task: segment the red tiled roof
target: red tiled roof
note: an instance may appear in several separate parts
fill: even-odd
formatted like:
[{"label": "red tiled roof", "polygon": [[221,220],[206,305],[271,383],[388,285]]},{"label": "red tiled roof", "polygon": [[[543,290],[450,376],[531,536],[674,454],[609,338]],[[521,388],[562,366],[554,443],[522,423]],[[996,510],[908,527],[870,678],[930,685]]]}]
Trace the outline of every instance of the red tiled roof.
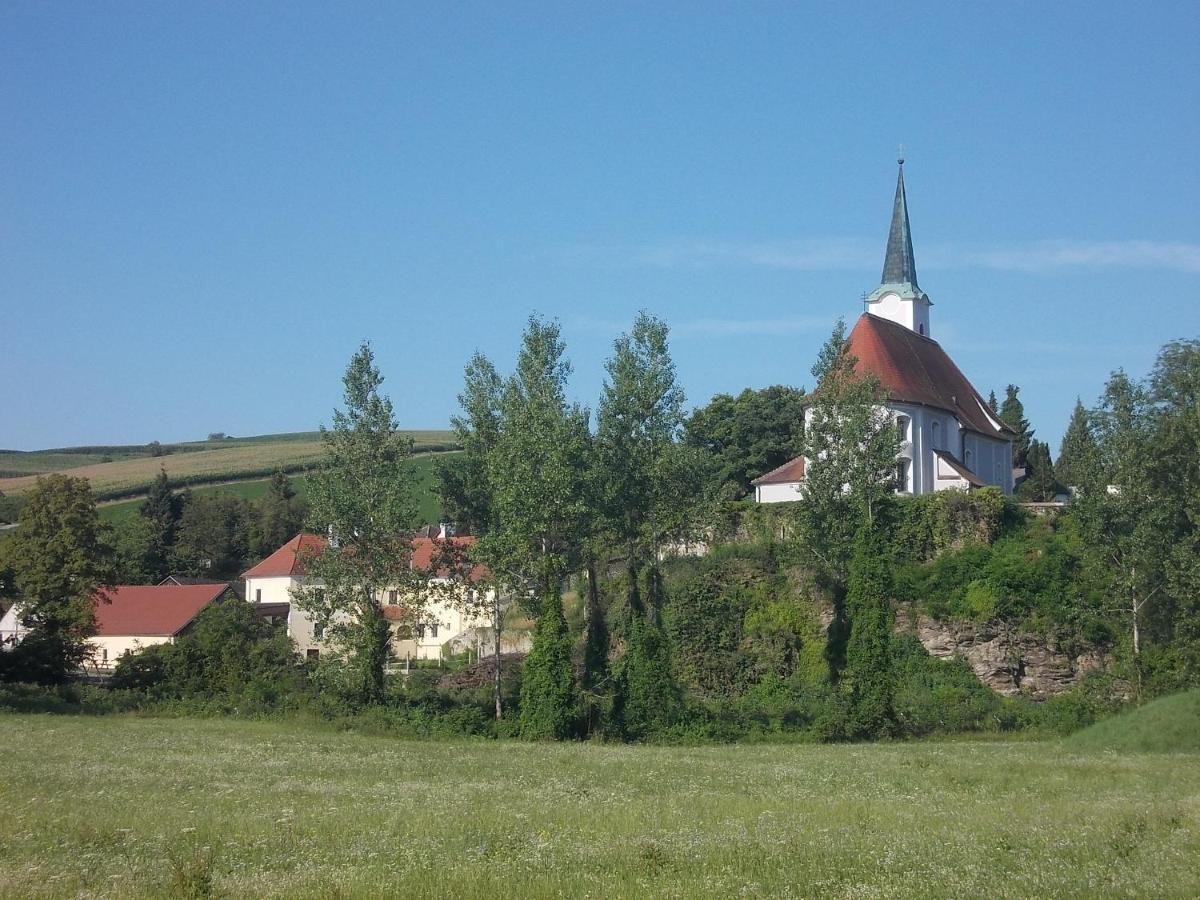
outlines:
[{"label": "red tiled roof", "polygon": [[199,585],[116,586],[102,592],[109,602],[98,596],[96,606],[96,635],[101,636],[129,635],[136,636],[174,636],[193,620],[202,609],[229,589],[229,583]]},{"label": "red tiled roof", "polygon": [[[261,562],[243,574],[242,578],[282,577],[287,576],[298,577],[304,574],[302,557],[304,553],[319,553],[326,547],[327,541],[323,536],[308,534],[299,534]],[[428,537],[417,537],[412,540],[412,566],[417,569],[426,570],[431,565],[437,544],[447,542],[456,547],[470,547],[476,542],[473,536],[457,536],[436,541]],[[471,572],[468,580],[477,581],[487,576],[487,567],[476,565]]]},{"label": "red tiled roof", "polygon": [[314,554],[322,551],[326,545],[326,539],[322,536],[300,533],[255,566],[243,573],[241,578],[258,578],[299,576],[304,574],[301,551]]},{"label": "red tiled roof", "polygon": [[857,358],[856,371],[876,376],[892,400],[917,404],[949,412],[957,417],[964,427],[987,436],[1003,440],[1013,432],[989,411],[984,400],[937,342],[892,321],[865,313],[860,316],[848,339],[848,351]]},{"label": "red tiled roof", "polygon": [[768,472],[751,482],[752,485],[768,485],[773,484],[796,483],[804,480],[806,463],[804,457],[799,456]]}]

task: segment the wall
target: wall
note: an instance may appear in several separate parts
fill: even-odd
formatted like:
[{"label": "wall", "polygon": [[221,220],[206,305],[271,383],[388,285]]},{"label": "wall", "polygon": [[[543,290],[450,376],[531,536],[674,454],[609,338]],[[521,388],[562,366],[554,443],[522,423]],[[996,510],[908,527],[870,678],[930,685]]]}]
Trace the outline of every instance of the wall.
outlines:
[{"label": "wall", "polygon": [[770,503],[789,502],[800,499],[800,485],[794,482],[788,483],[759,485],[755,487],[755,500],[760,503]]},{"label": "wall", "polygon": [[148,635],[137,636],[123,635],[92,636],[87,642],[91,652],[90,658],[85,663],[85,667],[105,669],[115,666],[118,659],[126,652],[135,653],[147,647],[168,643],[173,643],[174,639],[170,636]]}]

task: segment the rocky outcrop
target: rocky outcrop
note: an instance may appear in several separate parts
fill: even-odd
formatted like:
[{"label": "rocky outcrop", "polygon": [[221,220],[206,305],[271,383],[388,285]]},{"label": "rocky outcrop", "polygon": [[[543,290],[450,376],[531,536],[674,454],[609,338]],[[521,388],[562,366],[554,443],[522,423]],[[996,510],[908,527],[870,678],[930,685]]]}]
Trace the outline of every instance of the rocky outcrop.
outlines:
[{"label": "rocky outcrop", "polygon": [[1071,688],[1088,672],[1106,668],[1108,657],[1098,648],[1079,649],[1062,646],[1051,637],[1022,631],[1003,622],[976,623],[967,621],[945,622],[935,620],[923,614],[902,610],[897,615],[896,632],[915,634],[930,655],[941,658],[962,657],[983,683],[999,693],[1008,696],[1024,694],[1040,700]]}]

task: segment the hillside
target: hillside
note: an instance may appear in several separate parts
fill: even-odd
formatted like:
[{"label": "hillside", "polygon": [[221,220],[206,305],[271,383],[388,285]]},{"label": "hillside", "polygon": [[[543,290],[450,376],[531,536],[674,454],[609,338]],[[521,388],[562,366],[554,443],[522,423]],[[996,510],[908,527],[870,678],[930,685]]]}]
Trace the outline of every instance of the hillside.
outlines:
[{"label": "hillside", "polygon": [[1200,689],[1161,697],[1143,706],[1103,720],[1073,735],[1066,743],[1074,750],[1096,750],[1121,753],[1149,752],[1162,753],[1200,753]]},{"label": "hillside", "polygon": [[[89,479],[98,500],[107,500],[141,496],[162,468],[175,486],[215,484],[266,478],[277,468],[296,473],[319,461],[323,453],[319,432],[299,432],[162,445],[160,449],[148,445],[90,446],[33,451],[0,451],[0,493],[18,495],[32,487],[38,475],[55,472]],[[431,452],[455,449],[451,431],[409,431],[416,452]]]}]

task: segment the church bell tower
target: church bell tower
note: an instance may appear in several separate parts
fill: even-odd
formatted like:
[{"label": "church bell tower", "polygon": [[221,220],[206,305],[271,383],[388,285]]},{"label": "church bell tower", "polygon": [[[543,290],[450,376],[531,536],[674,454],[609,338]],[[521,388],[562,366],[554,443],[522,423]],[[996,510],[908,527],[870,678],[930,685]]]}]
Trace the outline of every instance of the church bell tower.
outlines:
[{"label": "church bell tower", "polygon": [[866,312],[896,322],[921,335],[930,336],[929,308],[932,304],[928,297],[918,286],[907,206],[903,173],[904,157],[898,158],[899,168],[892,216],[881,283],[866,299]]}]

